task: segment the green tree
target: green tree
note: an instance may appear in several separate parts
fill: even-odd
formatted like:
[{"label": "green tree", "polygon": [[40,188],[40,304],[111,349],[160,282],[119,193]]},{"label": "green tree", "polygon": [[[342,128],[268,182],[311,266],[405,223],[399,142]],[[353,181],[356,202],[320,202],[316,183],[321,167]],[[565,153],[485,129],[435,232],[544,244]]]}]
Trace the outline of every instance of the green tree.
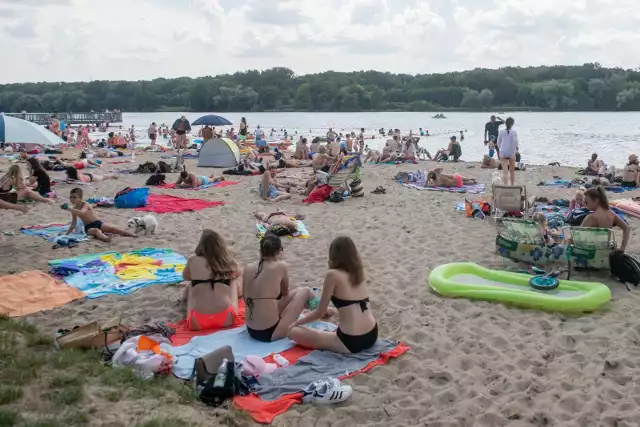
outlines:
[{"label": "green tree", "polygon": [[482,106],[482,102],[480,98],[480,94],[477,90],[469,89],[464,93],[463,98],[460,104],[460,107],[468,109],[477,109]]},{"label": "green tree", "polygon": [[479,95],[479,99],[483,109],[487,110],[491,107],[494,97],[494,93],[490,90],[485,88],[481,91]]}]

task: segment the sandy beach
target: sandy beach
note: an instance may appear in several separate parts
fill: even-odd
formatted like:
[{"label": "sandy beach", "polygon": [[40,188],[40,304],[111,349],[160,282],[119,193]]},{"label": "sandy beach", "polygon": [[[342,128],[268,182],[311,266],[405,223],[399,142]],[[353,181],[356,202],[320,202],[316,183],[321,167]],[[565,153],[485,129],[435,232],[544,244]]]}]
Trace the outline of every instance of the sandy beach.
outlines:
[{"label": "sandy beach", "polygon": [[[155,193],[222,201],[229,204],[194,212],[158,215],[159,232],[136,239],[116,237],[111,244],[90,241],[72,249],[53,249],[49,241],[19,233],[20,226],[69,222],[70,215],[56,205],[32,204],[28,214],[2,211],[2,230],[16,233],[0,237],[0,273],[8,274],[37,269],[48,271],[47,261],[88,253],[129,250],[147,247],[170,248],[186,256],[191,256],[203,228],[215,229],[227,238],[240,263],[254,262],[258,256],[254,211],[304,213],[311,239],[284,239],[284,256],[290,265],[291,286],[321,286],[327,269],[328,249],[332,238],[345,234],[353,238],[365,262],[372,310],[377,319],[381,337],[402,341],[413,348],[407,354],[368,373],[346,381],[355,388],[352,399],[336,407],[296,406],[273,421],[275,426],[409,426],[452,427],[513,426],[630,427],[640,425],[640,290],[629,291],[604,273],[575,273],[574,278],[604,282],[612,288],[612,301],[595,313],[576,316],[515,308],[500,304],[439,297],[430,291],[427,280],[430,270],[446,262],[473,261],[489,268],[518,270],[522,267],[495,254],[495,228],[489,220],[471,219],[454,209],[465,195],[402,188],[393,178],[398,171],[434,168],[434,162],[422,162],[418,165],[367,165],[362,171],[366,197],[349,199],[343,203],[302,205],[300,196],[278,204],[264,202],[255,194],[260,177],[231,177],[238,185],[201,191],[151,189]],[[103,320],[121,311],[130,325],[179,320],[184,316],[178,303],[182,286],[150,286],[126,296],[108,296],[93,300],[85,299],[26,317],[47,334],[92,320]],[[172,406],[143,401],[132,408],[123,399],[90,420],[89,426],[133,425],[151,413],[172,415],[179,408],[181,418],[210,426],[213,413],[217,422],[232,425],[253,425],[249,417],[236,410],[210,409],[199,404]],[[533,166],[517,174],[517,184],[527,184],[529,196],[572,198],[575,190],[535,186],[537,182],[557,176],[573,178],[574,169]],[[122,174],[119,179],[84,187],[85,198],[111,196],[125,187],[143,187],[148,175]],[[490,184],[492,171],[481,169],[477,163],[440,164],[447,173],[457,172]],[[133,213],[112,208],[97,208],[102,220],[124,228]],[[633,233],[627,253],[640,259],[639,220],[630,218]],[[97,173],[135,167],[131,164],[112,164],[109,159]],[[66,200],[72,185],[60,184],[54,188]],[[186,160],[189,170],[210,175],[211,169],[196,169],[194,160]],[[609,194],[613,199],[640,195],[638,190],[631,193]],[[158,158],[157,154],[137,156],[137,163]],[[376,186],[385,186],[386,195],[369,194]],[[8,164],[3,158],[0,169],[6,171]],[[287,175],[305,170],[290,169]],[[170,174],[168,180],[175,181],[177,174]]]}]

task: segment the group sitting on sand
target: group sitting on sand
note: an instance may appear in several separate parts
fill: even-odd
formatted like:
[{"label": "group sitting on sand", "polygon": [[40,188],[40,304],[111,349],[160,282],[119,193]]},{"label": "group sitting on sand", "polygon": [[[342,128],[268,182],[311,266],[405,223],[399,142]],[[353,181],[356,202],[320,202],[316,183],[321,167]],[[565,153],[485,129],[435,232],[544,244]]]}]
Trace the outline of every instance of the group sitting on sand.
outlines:
[{"label": "group sitting on sand", "polygon": [[[319,297],[308,286],[291,289],[287,264],[280,259],[283,248],[279,236],[267,233],[260,243],[260,260],[256,263],[251,263],[241,270],[221,235],[211,230],[204,230],[194,254],[188,261],[183,273],[184,280],[188,282],[181,298],[186,304],[187,323],[192,330],[227,327],[238,320],[238,299],[243,297],[246,307],[246,324],[249,335],[257,341],[268,342],[279,340],[287,337],[304,347],[344,353],[357,353],[372,347],[377,340],[378,334],[377,322],[368,308],[369,299],[362,261],[354,243],[349,237],[343,236],[335,238],[329,247],[329,268]],[[338,328],[336,333],[315,330],[306,326],[314,321],[338,315]],[[335,307],[329,307],[330,301]]]}]

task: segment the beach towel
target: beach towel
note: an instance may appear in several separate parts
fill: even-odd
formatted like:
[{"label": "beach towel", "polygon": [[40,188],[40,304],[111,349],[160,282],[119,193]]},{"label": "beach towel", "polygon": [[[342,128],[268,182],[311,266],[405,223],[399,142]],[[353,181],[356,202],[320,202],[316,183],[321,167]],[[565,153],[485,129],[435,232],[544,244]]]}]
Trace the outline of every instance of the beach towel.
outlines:
[{"label": "beach towel", "polygon": [[86,293],[88,298],[97,298],[109,294],[126,295],[140,288],[156,284],[170,284],[182,282],[182,272],[186,264],[186,258],[170,249],[145,248],[124,253],[110,252],[98,254],[89,254],[71,258],[48,261],[52,274],[63,277],[66,284]]},{"label": "beach towel", "polygon": [[[199,156],[199,154],[185,153],[181,155],[183,159],[197,159]],[[160,157],[164,159],[174,159],[178,156],[176,155],[164,155]]]},{"label": "beach towel", "polygon": [[70,241],[80,242],[88,240],[88,236],[84,233],[84,229],[81,227],[77,227],[74,233],[65,236],[65,234],[69,228],[70,222],[65,224],[53,224],[29,226],[21,227],[20,230],[23,234],[39,236],[51,242],[57,242],[58,238],[62,236],[66,237]]},{"label": "beach towel", "polygon": [[609,200],[609,204],[616,207],[619,210],[625,213],[630,216],[637,218],[640,218],[640,199],[635,198],[633,199],[627,199]]},{"label": "beach towel", "polygon": [[[567,188],[584,186],[586,188],[591,188],[593,185],[589,183],[585,184],[579,183],[575,183],[571,181],[562,179],[555,178],[550,180],[538,182],[538,186],[542,186],[560,188]],[[627,191],[632,191],[636,188],[616,186],[609,185],[611,186],[604,186],[605,190],[609,192],[617,193],[621,193]]]},{"label": "beach towel", "polygon": [[[174,357],[173,373],[177,377],[183,379],[191,379],[195,360],[201,356],[225,345],[232,346],[235,360],[241,360],[248,355],[263,357],[284,351],[296,345],[293,341],[285,338],[274,342],[263,342],[255,340],[249,336],[245,326],[235,327],[206,335],[197,336],[193,338],[186,344],[179,346],[166,345],[166,348],[160,347]],[[336,329],[335,325],[325,322],[314,322],[308,326],[318,330],[331,331]]]},{"label": "beach towel", "polygon": [[28,271],[19,274],[0,276],[0,313],[15,317],[22,316],[54,308],[75,300],[85,297],[84,293],[62,282],[57,281],[51,276],[40,271]]},{"label": "beach towel", "polygon": [[[342,380],[371,370],[376,366],[386,364],[390,359],[399,357],[411,349],[402,343],[395,343],[394,347],[387,351],[379,352],[375,358],[365,357],[358,361],[358,355],[341,355],[334,353],[326,355],[336,366],[325,366],[322,361],[328,360],[321,355],[322,359],[318,358],[318,354],[327,352],[307,349],[296,346],[279,354],[284,357],[290,362],[291,366],[279,368],[271,374],[276,378],[292,377],[286,374],[286,370],[293,369],[299,362],[303,362],[300,368],[296,367],[294,372],[304,373],[297,369],[303,368],[305,372],[309,373],[309,379],[313,377],[312,371],[317,368],[323,372],[335,369],[335,376]],[[235,396],[233,401],[236,406],[248,412],[257,423],[270,424],[276,416],[285,412],[293,405],[302,403],[303,392],[299,391],[294,393],[282,395],[274,400],[266,400],[254,393],[244,396]],[[271,356],[263,359],[268,363],[276,363]],[[348,366],[356,367],[361,366],[358,370],[348,371]],[[261,377],[265,383],[269,381],[269,374]],[[285,375],[278,374],[278,370],[285,370]],[[282,383],[280,387],[286,387],[286,383]],[[311,358],[304,358],[314,353]],[[384,343],[388,340],[378,340]],[[322,379],[328,379],[325,374]],[[337,359],[332,359],[334,354]],[[265,387],[263,391],[268,391]]]},{"label": "beach towel", "polygon": [[212,207],[224,205],[227,203],[226,202],[218,201],[209,201],[198,199],[190,199],[167,195],[157,194],[150,194],[145,207],[136,208],[135,211],[144,211],[157,213],[161,214],[166,213],[175,213],[191,211],[197,211]]},{"label": "beach towel", "polygon": [[217,187],[225,187],[234,185],[239,184],[239,182],[231,181],[219,181],[221,182],[210,183],[202,185],[198,187],[194,187],[184,188],[176,187],[176,183],[169,183],[162,185],[157,186],[157,188],[170,189],[193,190],[197,191]]},{"label": "beach towel", "polygon": [[175,333],[169,337],[173,346],[180,346],[186,344],[193,338],[199,336],[210,335],[218,331],[236,328],[245,324],[246,309],[244,300],[241,298],[238,302],[238,312],[234,322],[228,328],[221,328],[201,330],[198,331],[189,329],[187,325],[187,321],[183,319],[179,322],[174,324],[170,323],[167,325],[174,329]]},{"label": "beach towel", "polygon": [[[306,226],[301,220],[295,220],[297,225],[298,232],[288,236],[290,238],[301,238],[306,239],[310,237],[310,235]],[[255,224],[258,231],[258,237],[262,238],[269,228],[269,224],[267,223],[259,222]]]},{"label": "beach towel", "polygon": [[261,175],[260,171],[258,170],[246,170],[240,171],[236,169],[227,169],[229,170],[224,170],[222,173],[226,175],[243,176],[248,176]]},{"label": "beach towel", "polygon": [[407,183],[409,184],[401,184],[404,186],[409,188],[413,188],[419,190],[425,190],[447,192],[458,193],[462,193],[479,194],[484,193],[485,189],[485,184],[479,184],[465,185],[461,187],[422,187],[415,184]]}]

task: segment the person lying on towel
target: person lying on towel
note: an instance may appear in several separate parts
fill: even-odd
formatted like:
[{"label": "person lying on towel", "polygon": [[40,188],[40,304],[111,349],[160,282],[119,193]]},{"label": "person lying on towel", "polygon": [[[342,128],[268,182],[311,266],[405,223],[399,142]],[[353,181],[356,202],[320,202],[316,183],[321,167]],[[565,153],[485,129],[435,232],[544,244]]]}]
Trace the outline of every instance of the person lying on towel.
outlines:
[{"label": "person lying on towel", "polygon": [[190,257],[183,272],[183,279],[188,282],[183,292],[182,301],[187,303],[186,319],[187,327],[192,330],[218,329],[230,326],[238,321],[238,298],[242,296],[242,273],[223,237],[219,234],[211,230],[204,230],[195,249],[195,254]]},{"label": "person lying on towel", "polygon": [[256,212],[255,215],[259,220],[270,225],[271,226],[275,225],[279,225],[288,229],[293,233],[298,232],[296,220],[291,219],[292,217],[298,220],[304,219],[304,215],[298,214],[291,216],[285,213],[281,212],[276,212],[269,214],[262,212]]},{"label": "person lying on towel", "polygon": [[215,177],[213,173],[209,176],[198,176],[193,173],[189,173],[186,171],[182,171],[176,183],[176,188],[196,188],[205,185],[216,183],[226,179],[223,177]]},{"label": "person lying on towel", "polygon": [[427,177],[427,181],[424,187],[462,187],[465,185],[470,185],[477,184],[477,180],[473,178],[464,177],[457,173],[451,175],[442,173],[442,168],[438,168],[434,170],[429,172]]}]

